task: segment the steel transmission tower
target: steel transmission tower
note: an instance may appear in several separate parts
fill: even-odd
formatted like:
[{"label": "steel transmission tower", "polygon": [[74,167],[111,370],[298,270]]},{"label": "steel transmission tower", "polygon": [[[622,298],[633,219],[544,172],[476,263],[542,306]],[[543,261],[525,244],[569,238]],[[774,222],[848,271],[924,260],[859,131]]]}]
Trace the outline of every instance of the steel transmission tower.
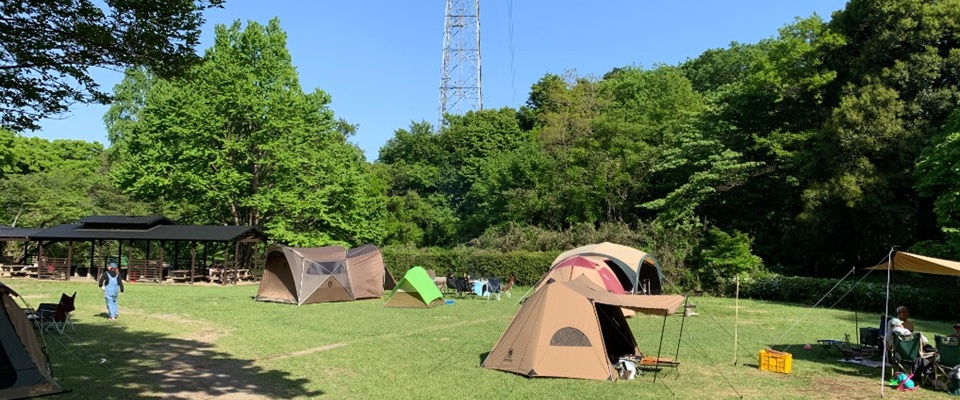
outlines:
[{"label": "steel transmission tower", "polygon": [[445,113],[461,113],[469,109],[482,110],[480,35],[479,0],[446,0],[444,39],[442,57],[439,116],[438,128],[443,125],[443,117]]}]

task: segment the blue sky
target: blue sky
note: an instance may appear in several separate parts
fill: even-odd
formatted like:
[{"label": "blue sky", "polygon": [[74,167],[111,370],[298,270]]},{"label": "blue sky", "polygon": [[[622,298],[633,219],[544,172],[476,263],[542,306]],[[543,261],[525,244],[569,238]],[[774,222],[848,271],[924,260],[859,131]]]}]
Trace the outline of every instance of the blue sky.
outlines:
[{"label": "blue sky", "polygon": [[[525,102],[530,86],[547,73],[598,76],[623,65],[649,67],[659,63],[676,64],[712,48],[725,47],[731,42],[753,43],[776,35],[777,29],[795,20],[816,13],[825,19],[846,4],[841,0],[776,1],[758,0],[692,1],[599,0],[592,2],[565,0],[540,1],[481,0],[481,51],[483,78],[483,102],[485,108],[518,107]],[[198,53],[213,44],[213,25],[252,20],[264,23],[276,16],[289,36],[287,46],[306,92],[318,87],[332,95],[331,109],[340,117],[360,127],[350,140],[364,150],[369,161],[376,160],[380,148],[400,128],[407,128],[412,121],[437,122],[445,0],[357,0],[351,1],[227,0],[224,9],[208,10]],[[97,141],[108,146],[102,117],[108,106],[76,105],[63,118],[43,120],[40,131],[24,133],[31,136]],[[123,77],[119,72],[96,70],[93,76],[106,88],[111,88]]]}]

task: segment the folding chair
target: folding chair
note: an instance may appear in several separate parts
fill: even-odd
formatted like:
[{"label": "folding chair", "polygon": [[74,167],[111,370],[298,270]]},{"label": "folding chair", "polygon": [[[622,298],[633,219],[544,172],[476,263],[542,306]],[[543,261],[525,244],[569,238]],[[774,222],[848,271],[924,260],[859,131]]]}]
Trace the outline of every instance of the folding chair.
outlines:
[{"label": "folding chair", "polygon": [[467,278],[455,278],[455,282],[457,293],[459,298],[463,298],[464,296],[477,295],[474,293],[469,281]]},{"label": "folding chair", "polygon": [[489,300],[492,296],[496,297],[498,301],[501,300],[501,285],[500,278],[496,277],[490,277],[487,282],[487,289],[485,293],[486,298]]},{"label": "folding chair", "polygon": [[[914,332],[909,335],[902,336],[897,334],[891,334],[892,342],[891,362],[902,372],[909,375],[913,375],[913,364],[917,359],[922,358],[933,361],[936,355],[935,353],[927,353],[922,351],[921,332]],[[920,384],[931,380],[929,376],[923,375]],[[891,371],[891,376],[894,376],[894,371]]]},{"label": "folding chair", "polygon": [[514,284],[516,279],[514,275],[511,275],[508,279],[501,292],[504,295],[508,298],[512,298],[512,287]]},{"label": "folding chair", "polygon": [[935,335],[935,343],[939,356],[936,364],[938,385],[942,388],[946,388],[949,384],[950,380],[948,376],[950,371],[955,367],[960,364],[960,337]]},{"label": "folding chair", "polygon": [[459,292],[457,284],[457,278],[451,275],[447,275],[444,287],[444,294],[458,294]]},{"label": "folding chair", "polygon": [[75,333],[75,328],[71,320],[70,315],[75,309],[75,303],[76,291],[71,297],[63,293],[58,303],[42,303],[38,305],[37,310],[39,325],[40,330],[49,330],[52,326],[58,333],[63,334],[68,324]]}]

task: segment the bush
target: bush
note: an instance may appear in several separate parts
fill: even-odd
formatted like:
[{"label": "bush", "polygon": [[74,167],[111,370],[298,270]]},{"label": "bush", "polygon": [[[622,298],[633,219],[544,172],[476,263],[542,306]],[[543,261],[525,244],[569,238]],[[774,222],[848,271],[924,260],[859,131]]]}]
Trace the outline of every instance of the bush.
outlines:
[{"label": "bush", "polygon": [[560,252],[541,252],[519,251],[503,252],[462,247],[451,249],[432,248],[422,249],[403,247],[383,247],[382,251],[386,267],[396,279],[400,279],[412,266],[419,266],[434,270],[437,276],[444,276],[449,273],[460,275],[466,273],[474,277],[498,276],[505,279],[511,275],[516,276],[518,285],[534,285],[548,269]]},{"label": "bush", "polygon": [[[763,278],[742,280],[740,287],[740,297],[748,298],[796,303],[812,306],[823,298],[818,308],[837,308],[883,314],[885,305],[886,287],[885,283],[869,282],[860,282],[850,279],[845,280],[830,292],[839,280],[835,279],[804,277],[788,277],[776,275],[771,275]],[[913,316],[925,319],[954,322],[960,320],[960,303],[956,303],[956,288],[932,287],[921,288],[897,284],[890,287],[890,310],[899,305],[907,305],[913,312]],[[733,291],[727,291],[725,295],[732,296]]]}]

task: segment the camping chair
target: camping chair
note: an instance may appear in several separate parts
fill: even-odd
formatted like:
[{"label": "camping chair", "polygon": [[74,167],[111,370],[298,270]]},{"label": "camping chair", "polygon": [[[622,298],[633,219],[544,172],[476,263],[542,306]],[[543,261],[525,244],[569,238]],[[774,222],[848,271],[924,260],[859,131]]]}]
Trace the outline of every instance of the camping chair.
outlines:
[{"label": "camping chair", "polygon": [[[895,334],[891,335],[892,340],[891,361],[900,371],[908,375],[913,375],[913,364],[918,358],[933,359],[935,354],[923,352],[922,349],[921,332],[914,332],[909,335],[903,336]],[[927,381],[931,378],[924,374],[921,384]],[[895,373],[891,370],[891,377]]]},{"label": "camping chair", "polygon": [[453,276],[447,275],[443,291],[444,294],[458,294],[459,292],[457,284],[457,278]]},{"label": "camping chair", "polygon": [[492,277],[488,279],[487,285],[487,289],[485,294],[488,301],[492,296],[496,297],[498,301],[501,300],[501,285],[500,278],[496,277]]},{"label": "camping chair", "polygon": [[75,303],[76,291],[71,297],[63,293],[58,303],[42,303],[38,305],[37,310],[39,325],[40,330],[49,330],[52,326],[58,333],[63,334],[68,324],[75,333],[75,328],[71,320],[70,315],[75,309]]},{"label": "camping chair", "polygon": [[[514,285],[516,278],[513,274],[508,279],[506,283],[501,291],[507,298],[512,298],[512,286]],[[498,298],[499,300],[499,295]]]},{"label": "camping chair", "polygon": [[937,374],[937,380],[941,386],[945,388],[949,383],[948,373],[956,366],[960,364],[960,338],[953,336],[947,336],[935,335],[935,343],[939,357],[936,364]]},{"label": "camping chair", "polygon": [[477,295],[474,293],[469,281],[467,278],[455,278],[455,285],[457,292],[459,298],[463,298],[464,296]]}]

